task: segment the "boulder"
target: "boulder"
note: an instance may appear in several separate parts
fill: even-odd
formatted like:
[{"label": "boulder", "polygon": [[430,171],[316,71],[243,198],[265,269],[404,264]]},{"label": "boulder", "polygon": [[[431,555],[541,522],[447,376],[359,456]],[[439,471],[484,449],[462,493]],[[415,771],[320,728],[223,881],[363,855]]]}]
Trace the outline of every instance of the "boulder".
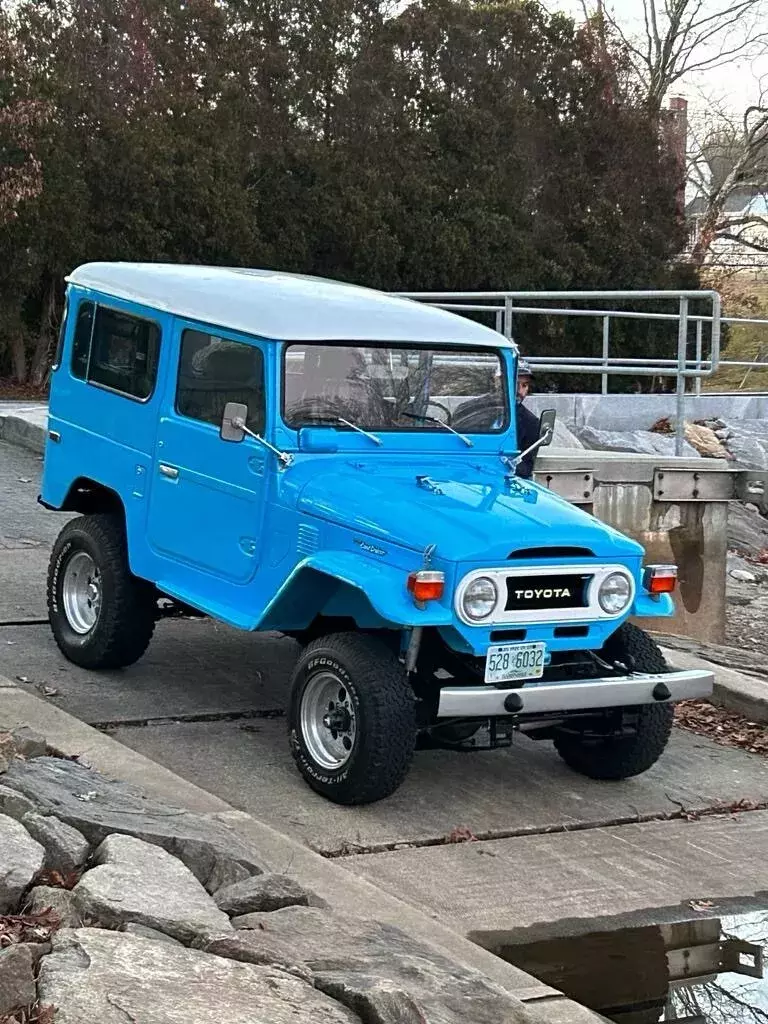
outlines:
[{"label": "boulder", "polygon": [[27,814],[34,811],[34,804],[27,797],[13,789],[5,785],[0,784],[0,814],[4,814],[17,820],[21,820]]},{"label": "boulder", "polygon": [[727,447],[731,455],[741,468],[756,470],[768,470],[768,424],[764,420],[746,419],[728,424],[730,435],[727,441]]},{"label": "boulder", "polygon": [[[559,417],[555,423],[553,438],[551,442],[551,448],[558,449],[583,449],[584,445],[566,424]],[[541,453],[546,453],[547,448],[543,448]]]},{"label": "boulder", "polygon": [[83,925],[83,918],[75,903],[72,891],[56,887],[46,886],[34,886],[25,898],[25,912],[32,914],[38,914],[50,909],[55,913],[62,927],[74,928]]},{"label": "boulder", "polygon": [[27,725],[23,725],[11,730],[11,734],[16,753],[25,759],[30,759],[42,756],[47,753],[47,744],[44,736]]},{"label": "boulder", "polygon": [[28,943],[19,943],[0,950],[0,1018],[4,1018],[13,1011],[34,1003],[37,997],[34,970],[38,958]]},{"label": "boulder", "polygon": [[0,914],[14,911],[22,894],[43,867],[45,852],[42,846],[34,840],[20,823],[7,815],[0,815]]},{"label": "boulder", "polygon": [[168,935],[155,929],[136,923],[131,922],[122,929],[124,933],[170,944],[176,946],[183,947],[182,943]]},{"label": "boulder", "polygon": [[292,905],[310,906],[313,895],[290,876],[279,874],[263,874],[218,890],[213,897],[217,906],[231,917],[249,914],[253,912],[268,912]]},{"label": "boulder", "polygon": [[73,890],[76,905],[81,912],[108,928],[117,928],[130,922],[135,922],[165,933],[182,942],[190,942],[199,935],[212,931],[221,931],[231,927],[228,918],[215,904],[202,885],[182,862],[161,848],[132,837],[118,834],[107,837],[96,851],[94,859],[97,866],[86,872]]},{"label": "boulder", "polygon": [[[675,440],[674,435],[661,434],[650,431],[637,430],[627,431],[613,431],[601,430],[588,426],[582,426],[577,432],[579,438],[587,449],[651,455],[661,455],[668,457],[675,455]],[[688,458],[699,458],[699,453],[689,444],[684,441],[682,455]]]},{"label": "boulder", "polygon": [[54,817],[28,813],[22,819],[22,823],[33,838],[37,840],[46,850],[45,868],[67,874],[76,871],[83,867],[90,854],[90,844],[79,831]]},{"label": "boulder", "polygon": [[755,507],[738,502],[728,502],[728,511],[727,540],[729,549],[751,557],[756,557],[764,550],[768,548],[768,520]]},{"label": "boulder", "polygon": [[62,930],[54,936],[52,953],[42,960],[38,980],[39,1002],[57,1006],[57,1018],[68,1024],[186,1024],[317,1024],[361,1024],[358,1016],[302,980],[275,969],[230,960],[128,934],[94,929]]},{"label": "boulder", "polygon": [[685,422],[685,439],[701,456],[709,458],[728,459],[730,454],[716,435],[714,430],[704,425]]},{"label": "boulder", "polygon": [[[364,1006],[375,1006],[373,991],[378,987],[389,992],[388,999],[400,1002],[411,1015],[417,1007],[425,1021],[443,1024],[464,1024],[470,1018],[474,1024],[521,1024],[532,1021],[531,1013],[517,1000],[480,973],[451,960],[427,944],[390,925],[375,921],[308,907],[292,906],[266,914],[252,914],[254,928],[198,940],[196,944],[207,951],[240,960],[264,963],[273,951],[276,961],[302,965],[312,971],[316,985],[357,1011]],[[372,1011],[363,1020],[377,1020]]]},{"label": "boulder", "polygon": [[3,782],[23,793],[36,803],[41,813],[52,814],[80,831],[94,848],[112,833],[128,834],[163,848],[184,862],[203,885],[221,885],[232,880],[243,871],[248,875],[258,874],[263,870],[256,851],[222,822],[156,801],[128,783],[113,780],[76,762],[53,757],[41,757],[28,762],[16,761],[10,764]]}]

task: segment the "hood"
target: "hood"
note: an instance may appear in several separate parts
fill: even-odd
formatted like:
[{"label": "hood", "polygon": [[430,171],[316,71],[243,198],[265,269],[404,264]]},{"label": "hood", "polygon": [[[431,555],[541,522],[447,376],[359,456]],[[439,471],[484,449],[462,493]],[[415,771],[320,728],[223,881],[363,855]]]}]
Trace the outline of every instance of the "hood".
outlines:
[{"label": "hood", "polygon": [[428,544],[437,544],[437,557],[455,562],[504,560],[515,550],[532,547],[584,547],[603,559],[639,558],[643,547],[543,487],[526,481],[507,483],[501,463],[495,458],[491,467],[462,465],[457,458],[447,464],[414,467],[414,459],[408,465],[347,463],[316,471],[299,489],[296,505],[301,512],[328,520],[376,540],[423,551]]}]

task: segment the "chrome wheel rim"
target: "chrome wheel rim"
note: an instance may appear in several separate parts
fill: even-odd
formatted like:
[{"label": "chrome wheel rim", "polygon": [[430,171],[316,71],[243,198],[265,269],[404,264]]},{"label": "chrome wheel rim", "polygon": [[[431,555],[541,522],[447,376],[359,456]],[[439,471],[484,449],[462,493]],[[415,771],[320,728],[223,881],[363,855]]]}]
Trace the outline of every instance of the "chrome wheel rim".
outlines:
[{"label": "chrome wheel rim", "polygon": [[74,554],[66,564],[62,585],[62,601],[67,620],[72,629],[80,635],[85,635],[92,630],[99,618],[102,592],[101,575],[92,557],[83,550]]},{"label": "chrome wheel rim", "polygon": [[356,716],[350,692],[340,678],[331,671],[324,671],[314,676],[308,681],[301,699],[300,716],[301,732],[309,754],[316,763],[327,770],[335,770],[343,766],[349,759],[354,748],[357,731]]}]

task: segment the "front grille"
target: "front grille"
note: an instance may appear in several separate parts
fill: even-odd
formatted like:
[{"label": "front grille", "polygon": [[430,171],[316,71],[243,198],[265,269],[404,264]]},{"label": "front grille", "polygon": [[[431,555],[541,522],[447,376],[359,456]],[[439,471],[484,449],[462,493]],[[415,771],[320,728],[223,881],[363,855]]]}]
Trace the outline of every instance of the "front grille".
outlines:
[{"label": "front grille", "polygon": [[552,574],[554,575],[514,576],[507,577],[507,597],[505,610],[509,612],[517,612],[587,607],[587,593],[588,585],[593,578],[591,574]]}]

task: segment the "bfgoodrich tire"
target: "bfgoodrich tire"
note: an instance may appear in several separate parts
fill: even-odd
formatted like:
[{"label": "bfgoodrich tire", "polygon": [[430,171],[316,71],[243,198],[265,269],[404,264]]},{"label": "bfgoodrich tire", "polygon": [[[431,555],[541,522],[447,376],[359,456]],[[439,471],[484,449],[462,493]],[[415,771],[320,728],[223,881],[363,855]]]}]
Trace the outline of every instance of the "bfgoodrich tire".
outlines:
[{"label": "bfgoodrich tire", "polygon": [[48,602],[49,618],[54,637],[61,651],[71,662],[90,669],[109,669],[127,666],[137,661],[145,652],[154,630],[156,607],[152,585],[134,576],[129,570],[124,525],[118,517],[105,514],[81,516],[65,525],[54,545],[48,573]]},{"label": "bfgoodrich tire", "polygon": [[[668,743],[673,723],[673,706],[669,704],[654,704],[625,709],[622,718],[629,731],[623,734],[601,735],[593,731],[589,732],[562,731],[555,735],[554,744],[559,754],[570,767],[588,777],[604,780],[621,780],[643,773],[656,763]],[[657,645],[644,631],[630,623],[625,623],[609,640],[603,652],[606,658],[623,661],[636,671],[655,673],[668,671],[668,667]]]},{"label": "bfgoodrich tire", "polygon": [[314,640],[303,651],[293,675],[288,715],[289,737],[291,751],[299,771],[311,788],[336,803],[349,805],[370,803],[386,797],[396,790],[407,774],[415,747],[416,735],[415,699],[404,669],[390,648],[374,637],[353,633],[337,633]]}]

